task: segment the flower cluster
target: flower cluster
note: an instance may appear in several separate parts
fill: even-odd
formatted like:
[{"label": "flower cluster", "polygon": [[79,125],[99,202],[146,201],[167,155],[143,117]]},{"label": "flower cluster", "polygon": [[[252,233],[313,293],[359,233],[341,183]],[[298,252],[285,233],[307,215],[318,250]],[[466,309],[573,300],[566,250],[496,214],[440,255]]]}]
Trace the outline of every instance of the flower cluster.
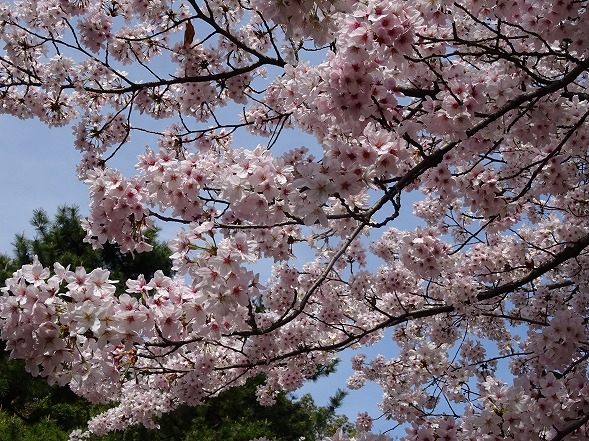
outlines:
[{"label": "flower cluster", "polygon": [[[54,267],[49,271],[37,259],[8,278],[0,303],[0,331],[13,357],[25,360],[27,369],[97,402],[116,401],[120,405],[91,420],[89,430],[100,434],[136,423],[154,427],[153,418],[183,403],[199,405],[213,394],[263,372],[267,381],[256,391],[259,402],[270,406],[279,391],[293,391],[346,348],[372,345],[390,336],[394,354],[354,357],[351,389],[375,381],[385,391],[379,407],[386,418],[406,425],[406,439],[588,439],[589,183],[589,25],[589,10],[583,1],[416,0],[304,1],[163,0],[61,1],[0,2],[0,112],[22,118],[36,118],[51,126],[71,125],[82,158],[77,172],[90,191],[90,213],[83,225],[93,246],[116,242],[123,252],[148,252],[145,234],[158,220],[180,225],[170,244],[176,276],[121,281],[127,292],[117,297],[107,270]],[[146,136],[148,141],[133,170],[112,164]],[[384,441],[387,437],[368,433],[379,416],[360,413],[357,440]],[[341,431],[332,440],[348,440]]]}]

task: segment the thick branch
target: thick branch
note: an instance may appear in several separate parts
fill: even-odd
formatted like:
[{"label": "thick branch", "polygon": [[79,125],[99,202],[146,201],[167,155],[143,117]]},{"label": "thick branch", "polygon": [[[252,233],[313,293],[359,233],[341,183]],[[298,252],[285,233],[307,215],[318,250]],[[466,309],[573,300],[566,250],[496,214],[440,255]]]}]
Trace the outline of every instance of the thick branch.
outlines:
[{"label": "thick branch", "polygon": [[490,289],[484,291],[477,296],[477,300],[487,300],[513,291],[520,288],[530,282],[541,277],[569,259],[577,257],[589,244],[589,233],[579,239],[573,244],[566,247],[560,252],[555,255],[553,259],[539,266],[533,270],[526,276],[518,280]]},{"label": "thick branch", "polygon": [[250,72],[269,63],[258,59],[258,61],[248,66],[233,69],[229,71],[201,76],[193,76],[174,78],[142,83],[133,83],[129,86],[111,89],[85,87],[84,91],[102,94],[120,94],[140,91],[148,88],[166,86],[178,84],[193,83],[201,83],[222,80],[226,80]]},{"label": "thick branch", "polygon": [[557,429],[557,435],[553,437],[551,441],[559,441],[564,439],[570,434],[579,429],[589,421],[589,413],[583,415],[583,417],[561,430],[559,432]]}]

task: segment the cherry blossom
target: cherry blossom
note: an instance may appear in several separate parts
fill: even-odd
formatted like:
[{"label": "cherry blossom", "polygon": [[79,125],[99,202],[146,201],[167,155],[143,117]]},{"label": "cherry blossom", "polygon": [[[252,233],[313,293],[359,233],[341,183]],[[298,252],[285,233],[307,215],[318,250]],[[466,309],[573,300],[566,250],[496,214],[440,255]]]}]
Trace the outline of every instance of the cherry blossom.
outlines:
[{"label": "cherry blossom", "polygon": [[[118,404],[90,421],[87,430],[98,435],[139,423],[154,428],[155,418],[185,403],[195,406],[257,374],[266,376],[256,395],[261,404],[271,405],[280,391],[294,391],[347,348],[356,350],[348,386],[356,390],[373,381],[383,388],[379,415],[358,414],[356,440],[386,440],[388,436],[369,432],[383,419],[404,430],[404,440],[503,439],[572,440],[589,438],[588,317],[589,302],[588,71],[588,14],[585,1],[482,0],[401,2],[397,0],[319,1],[252,0],[244,3],[219,0],[98,1],[25,1],[0,3],[0,113],[73,129],[72,145],[81,159],[76,172],[89,190],[89,217],[83,220],[87,241],[97,248],[112,242],[128,253],[149,252],[145,234],[160,221],[179,226],[170,244],[175,275],[114,282],[105,268],[69,268],[35,259],[7,279],[0,300],[0,333],[12,357],[25,360],[27,371],[64,385],[92,401]],[[129,151],[139,151],[134,172],[114,164]],[[368,358],[362,350],[378,342],[388,345],[387,353]],[[70,439],[87,439],[90,432],[76,431]],[[331,440],[349,440],[341,430]],[[127,290],[116,296],[116,283]]]}]

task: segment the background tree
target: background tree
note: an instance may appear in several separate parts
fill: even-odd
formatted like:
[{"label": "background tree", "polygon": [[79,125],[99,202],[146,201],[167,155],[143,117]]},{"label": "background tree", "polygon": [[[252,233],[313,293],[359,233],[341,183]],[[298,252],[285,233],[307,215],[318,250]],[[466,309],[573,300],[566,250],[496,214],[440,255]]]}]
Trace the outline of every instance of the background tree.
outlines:
[{"label": "background tree", "polygon": [[159,430],[149,430],[142,426],[134,426],[125,430],[124,435],[110,434],[100,438],[103,441],[163,441],[167,440],[188,441],[220,441],[224,440],[247,441],[256,438],[265,438],[272,440],[296,441],[302,438],[309,440],[319,440],[332,435],[338,430],[342,429],[343,433],[355,433],[354,429],[345,416],[337,415],[337,409],[345,395],[340,389],[330,400],[330,404],[326,406],[317,406],[309,394],[303,395],[300,399],[296,399],[291,395],[283,393],[278,395],[273,406],[261,406],[256,400],[256,390],[265,380],[262,376],[248,380],[245,385],[227,390],[198,407],[182,406],[158,419]]},{"label": "background tree", "polygon": [[[255,437],[265,437],[278,440],[319,439],[333,433],[342,426],[349,427],[346,417],[337,415],[336,411],[345,395],[341,390],[333,396],[329,406],[316,406],[309,394],[298,400],[286,394],[279,394],[275,407],[267,408],[256,403],[255,390],[263,381],[263,377],[250,380],[245,386],[226,391],[197,409],[185,405],[159,419],[160,430],[150,430],[143,427],[132,427],[122,432],[99,438],[105,441],[161,441],[168,440],[183,441],[248,440]],[[151,252],[133,256],[120,253],[116,247],[108,245],[101,249],[93,249],[90,244],[83,242],[85,235],[81,225],[78,207],[65,205],[58,208],[52,220],[43,209],[34,210],[31,220],[36,235],[32,239],[23,234],[16,235],[13,248],[14,258],[0,254],[3,281],[19,268],[33,261],[36,254],[42,262],[57,262],[74,267],[83,265],[109,268],[116,277],[125,280],[143,274],[150,278],[158,270],[163,270],[167,276],[172,274],[167,244],[158,240],[156,231],[151,231],[147,242],[154,247]],[[45,380],[27,374],[23,361],[9,359],[2,340],[0,358],[0,441],[65,441],[72,430],[84,426],[88,419],[107,408],[107,406],[94,405],[76,395],[66,386],[49,385]],[[321,375],[327,375],[335,370],[335,364],[326,367]]]},{"label": "background tree", "polygon": [[[119,249],[111,243],[99,249],[93,249],[89,243],[83,242],[86,234],[81,225],[79,207],[63,205],[58,208],[53,220],[50,220],[44,208],[35,210],[31,219],[31,224],[34,228],[35,236],[31,239],[22,234],[16,235],[14,243],[14,251],[13,268],[18,268],[33,261],[33,256],[38,255],[39,261],[46,265],[51,265],[55,262],[74,268],[79,266],[92,267],[102,267],[108,269],[111,273],[111,278],[123,280],[136,278],[141,274],[150,279],[158,269],[167,275],[172,275],[170,253],[166,244],[157,240],[158,230],[150,230],[147,242],[154,247],[151,252],[132,255],[121,253]],[[124,286],[118,288],[123,290]]]}]

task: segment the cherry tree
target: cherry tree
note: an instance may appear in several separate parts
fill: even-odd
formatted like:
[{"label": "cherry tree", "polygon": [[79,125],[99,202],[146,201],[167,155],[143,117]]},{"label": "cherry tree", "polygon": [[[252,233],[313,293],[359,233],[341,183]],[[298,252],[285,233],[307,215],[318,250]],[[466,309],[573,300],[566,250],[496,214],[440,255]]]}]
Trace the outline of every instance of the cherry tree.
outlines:
[{"label": "cherry tree", "polygon": [[[185,403],[195,405],[262,372],[267,380],[258,390],[259,403],[270,405],[278,392],[295,390],[344,349],[367,347],[386,337],[399,348],[398,356],[354,356],[349,388],[360,388],[369,380],[383,387],[380,409],[391,425],[404,424],[407,440],[588,439],[589,435],[589,290],[589,203],[588,124],[589,14],[585,0],[336,1],[222,0],[26,0],[1,3],[0,111],[21,118],[36,118],[51,126],[71,125],[81,158],[77,174],[89,187],[90,215],[83,225],[94,247],[116,242],[125,253],[150,250],[144,236],[158,220],[178,225],[177,237],[170,242],[176,275],[124,281],[127,293],[116,297],[115,284],[105,269],[44,267],[36,260],[8,278],[0,305],[1,331],[13,358],[25,359],[30,372],[64,385],[92,401],[120,403],[89,422],[89,431],[98,435],[139,423],[153,428],[155,418]],[[135,174],[119,171],[112,162],[146,133],[154,139],[138,156]],[[358,415],[359,439],[385,439],[370,432],[375,415]],[[302,146],[295,133],[311,134],[317,145]],[[407,229],[399,217],[414,215],[420,226]],[[271,277],[260,280],[261,267],[272,264]],[[90,432],[72,434],[72,439],[84,439]]]}]

